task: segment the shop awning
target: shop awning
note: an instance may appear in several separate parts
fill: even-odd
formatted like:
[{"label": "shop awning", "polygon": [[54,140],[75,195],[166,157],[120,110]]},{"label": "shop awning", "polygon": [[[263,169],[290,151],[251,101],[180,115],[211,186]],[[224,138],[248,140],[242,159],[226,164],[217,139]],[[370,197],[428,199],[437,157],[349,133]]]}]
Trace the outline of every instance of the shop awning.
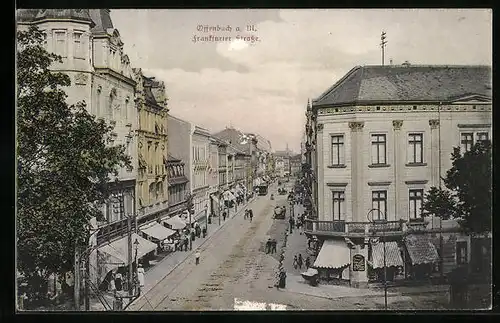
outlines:
[{"label": "shop awning", "polygon": [[236,198],[233,193],[229,192],[231,191],[227,191],[223,193],[223,198],[226,200],[235,200]]},{"label": "shop awning", "polygon": [[350,252],[348,247],[344,241],[332,240],[325,240],[313,266],[311,267],[318,268],[335,269],[344,267],[350,264]]},{"label": "shop awning", "polygon": [[[128,264],[128,237],[126,236],[118,240],[114,241],[99,248],[99,252],[106,253],[122,263],[116,263],[116,265],[123,266]],[[145,239],[133,232],[132,237],[132,261],[135,257],[135,247],[137,244],[137,258],[139,259],[148,253],[155,250],[158,246],[156,244]],[[135,243],[137,239],[138,244]]]},{"label": "shop awning", "polygon": [[[399,247],[395,241],[390,241],[385,243],[385,261],[386,267],[403,266],[403,262],[400,251]],[[372,260],[373,258],[372,264],[373,268],[384,268],[384,249],[383,242],[379,242],[376,244],[372,244]]]},{"label": "shop awning", "polygon": [[439,256],[437,251],[435,247],[432,243],[426,236],[422,235],[408,235],[405,240],[405,245],[407,250],[410,257],[411,262],[413,265],[428,264],[435,263],[439,261]]},{"label": "shop awning", "polygon": [[141,227],[140,226],[140,230],[147,235],[156,239],[161,240],[167,239],[169,237],[175,233],[175,231],[165,227],[157,222],[154,222]]},{"label": "shop awning", "polygon": [[182,229],[186,227],[186,223],[177,215],[174,216],[168,219],[161,221],[171,226],[171,229],[176,230]]},{"label": "shop awning", "polygon": [[213,195],[211,195],[212,200],[217,204],[220,204],[219,200],[216,196],[215,194]]}]

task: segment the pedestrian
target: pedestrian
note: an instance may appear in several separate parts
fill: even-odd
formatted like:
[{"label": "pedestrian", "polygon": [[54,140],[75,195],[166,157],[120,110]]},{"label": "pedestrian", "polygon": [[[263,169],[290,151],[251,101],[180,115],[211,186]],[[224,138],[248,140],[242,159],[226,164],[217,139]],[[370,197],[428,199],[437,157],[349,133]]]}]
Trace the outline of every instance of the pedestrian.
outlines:
[{"label": "pedestrian", "polygon": [[188,238],[186,235],[184,238],[184,250],[187,251],[188,251]]},{"label": "pedestrian", "polygon": [[122,289],[122,276],[120,272],[117,272],[115,276],[115,286],[117,291],[121,291]]},{"label": "pedestrian", "polygon": [[199,250],[197,250],[195,254],[195,258],[196,264],[197,265],[199,264],[200,254]]},{"label": "pedestrian", "polygon": [[272,241],[272,248],[271,253],[276,253],[277,243],[277,242],[274,238]]},{"label": "pedestrian", "polygon": [[248,210],[249,209],[245,210],[244,215],[244,219],[247,219],[248,215]]},{"label": "pedestrian", "polygon": [[307,270],[310,266],[310,258],[308,257],[306,257],[305,264]]},{"label": "pedestrian", "polygon": [[111,273],[109,285],[109,290],[114,293],[116,292],[115,280],[115,276],[114,273]]},{"label": "pedestrian", "polygon": [[297,255],[295,255],[293,261],[293,265],[294,269],[297,269],[298,265],[298,260]]},{"label": "pedestrian", "polygon": [[224,210],[223,215],[223,221],[227,220],[226,219],[227,214]]},{"label": "pedestrian", "polygon": [[249,217],[250,215],[250,222],[252,222],[253,217],[253,213],[250,209]]},{"label": "pedestrian", "polygon": [[270,253],[271,251],[272,240],[269,237],[266,243],[266,254]]},{"label": "pedestrian", "polygon": [[300,254],[299,253],[297,263],[299,268],[302,269],[303,261],[302,255]]},{"label": "pedestrian", "polygon": [[203,238],[205,238],[207,233],[207,230],[205,226],[202,231],[203,231]]},{"label": "pedestrian", "polygon": [[145,279],[144,274],[145,272],[143,266],[142,268],[142,264],[139,264],[137,270],[137,275],[139,286],[138,291],[138,295],[140,295],[142,290],[143,290],[145,283]]}]

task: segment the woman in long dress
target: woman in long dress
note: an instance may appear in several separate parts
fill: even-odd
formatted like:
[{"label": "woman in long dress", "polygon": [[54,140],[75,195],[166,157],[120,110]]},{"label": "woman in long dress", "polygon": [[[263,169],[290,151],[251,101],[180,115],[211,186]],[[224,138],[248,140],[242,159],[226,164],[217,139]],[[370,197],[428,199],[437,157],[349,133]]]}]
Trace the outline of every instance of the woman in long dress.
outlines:
[{"label": "woman in long dress", "polygon": [[145,280],[144,273],[145,273],[144,269],[141,264],[138,265],[137,274],[139,286],[139,291],[138,289],[139,295],[140,295],[143,288],[144,288]]}]

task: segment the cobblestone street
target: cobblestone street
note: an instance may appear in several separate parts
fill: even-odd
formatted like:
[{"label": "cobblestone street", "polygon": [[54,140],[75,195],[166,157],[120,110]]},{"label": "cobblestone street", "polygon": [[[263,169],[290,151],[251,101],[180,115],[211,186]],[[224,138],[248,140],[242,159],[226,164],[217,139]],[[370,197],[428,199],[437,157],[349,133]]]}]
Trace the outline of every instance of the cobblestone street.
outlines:
[{"label": "cobblestone street", "polygon": [[[279,264],[279,256],[288,226],[287,220],[274,220],[272,216],[275,205],[286,203],[286,197],[276,195],[276,201],[270,200],[269,196],[259,197],[250,205],[254,212],[254,217],[252,222],[244,218],[242,213],[230,220],[200,247],[201,259],[199,265],[195,265],[195,256],[191,255],[168,274],[150,287],[146,293],[127,309],[133,311],[208,310],[234,310],[235,300],[246,302],[256,302],[278,304],[285,306],[287,310],[341,310],[384,309],[383,291],[370,289],[358,289],[342,286],[321,285],[317,287],[310,287],[300,275],[303,270],[293,268],[293,254],[305,251],[307,245],[305,236],[296,229],[287,239],[284,266],[287,271],[287,285],[285,289],[278,289],[274,286],[276,282],[275,272]],[[389,291],[388,302],[390,310],[419,308],[424,309],[443,308],[447,300],[446,290],[438,289],[431,293],[412,295]],[[278,243],[277,254],[265,254],[265,241],[269,238],[275,238]]]}]

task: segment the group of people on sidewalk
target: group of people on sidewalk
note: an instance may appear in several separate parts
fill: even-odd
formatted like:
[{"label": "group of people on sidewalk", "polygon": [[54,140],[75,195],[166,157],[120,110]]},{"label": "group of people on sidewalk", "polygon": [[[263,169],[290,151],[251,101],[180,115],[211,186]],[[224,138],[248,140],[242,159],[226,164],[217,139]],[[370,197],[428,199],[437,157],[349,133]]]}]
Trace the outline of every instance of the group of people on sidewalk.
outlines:
[{"label": "group of people on sidewalk", "polygon": [[277,243],[276,239],[271,239],[269,238],[266,243],[266,254],[272,253],[270,254],[276,253],[277,247]]},{"label": "group of people on sidewalk", "polygon": [[[304,260],[303,259],[302,254],[298,253],[300,254],[294,256],[293,265],[296,270],[297,268],[302,269],[302,265],[304,264]],[[305,269],[308,269],[310,266],[311,265],[309,257],[306,257],[305,262]]]}]

